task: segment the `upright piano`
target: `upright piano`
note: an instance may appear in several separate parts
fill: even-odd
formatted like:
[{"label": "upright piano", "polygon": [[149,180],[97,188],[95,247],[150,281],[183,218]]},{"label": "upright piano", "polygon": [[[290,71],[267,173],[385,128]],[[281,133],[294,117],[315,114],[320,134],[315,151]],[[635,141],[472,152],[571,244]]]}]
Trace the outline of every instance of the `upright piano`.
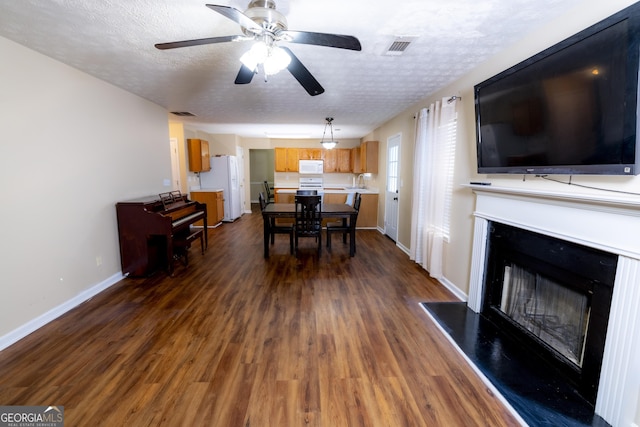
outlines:
[{"label": "upright piano", "polygon": [[116,205],[122,271],[125,276],[147,276],[158,270],[166,270],[170,275],[173,271],[173,240],[188,235],[192,224],[200,220],[204,220],[204,232],[205,248],[208,244],[206,204],[190,200],[178,191],[175,191],[116,203]]}]

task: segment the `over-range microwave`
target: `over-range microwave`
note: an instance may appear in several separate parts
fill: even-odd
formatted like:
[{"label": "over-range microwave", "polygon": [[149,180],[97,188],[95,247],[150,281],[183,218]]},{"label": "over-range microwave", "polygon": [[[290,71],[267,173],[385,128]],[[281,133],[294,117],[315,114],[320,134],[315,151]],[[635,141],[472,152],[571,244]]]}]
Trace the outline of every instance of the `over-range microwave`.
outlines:
[{"label": "over-range microwave", "polygon": [[299,160],[299,170],[298,170],[300,174],[323,174],[323,160]]}]

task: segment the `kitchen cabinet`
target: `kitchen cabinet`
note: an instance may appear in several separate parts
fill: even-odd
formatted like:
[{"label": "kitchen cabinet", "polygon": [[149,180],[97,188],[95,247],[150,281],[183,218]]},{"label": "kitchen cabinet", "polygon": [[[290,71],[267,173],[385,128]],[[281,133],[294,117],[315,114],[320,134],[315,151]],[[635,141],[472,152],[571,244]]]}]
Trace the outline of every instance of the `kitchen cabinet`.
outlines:
[{"label": "kitchen cabinet", "polygon": [[330,150],[323,150],[324,170],[325,173],[331,173],[335,172],[344,173],[348,173],[352,171],[351,160],[351,149],[345,148],[338,149],[338,147]]},{"label": "kitchen cabinet", "polygon": [[323,169],[324,173],[331,173],[337,171],[337,152],[334,148],[330,150],[323,150],[323,164],[324,162]]},{"label": "kitchen cabinet", "polygon": [[275,172],[298,172],[298,162],[300,158],[299,156],[300,154],[298,148],[291,148],[277,147],[274,149],[275,161]]},{"label": "kitchen cabinet", "polygon": [[356,227],[365,228],[373,228],[377,227],[378,207],[378,194],[362,194],[360,209],[358,214],[358,218],[356,223]]},{"label": "kitchen cabinet", "polygon": [[353,148],[351,153],[352,157],[351,161],[353,173],[378,173],[378,148],[379,144],[378,141],[365,141],[358,147]]},{"label": "kitchen cabinet", "polygon": [[[378,194],[370,194],[366,193],[361,195],[361,203],[356,226],[358,228],[377,228],[378,206]],[[323,197],[323,203],[345,203],[347,198],[347,194],[343,192],[336,193],[332,193],[331,189],[327,188]],[[337,220],[333,220],[329,219],[330,223]]]},{"label": "kitchen cabinet", "polygon": [[360,146],[356,147],[351,148],[351,171],[354,173],[361,173],[361,150]]},{"label": "kitchen cabinet", "polygon": [[323,150],[319,148],[300,148],[298,149],[299,153],[299,160],[319,160],[323,158]]},{"label": "kitchen cabinet", "polygon": [[215,193],[215,203],[216,209],[214,213],[212,213],[212,217],[216,224],[221,223],[224,217],[224,194],[221,190]]},{"label": "kitchen cabinet", "polygon": [[[221,223],[224,216],[224,198],[223,191],[193,191],[189,194],[192,200],[207,204],[207,223],[210,228]],[[194,224],[198,226],[203,226],[203,222],[199,221]]]},{"label": "kitchen cabinet", "polygon": [[351,149],[346,149],[340,148],[342,149],[337,149],[337,172],[343,173],[347,173],[352,172],[351,165]]},{"label": "kitchen cabinet", "polygon": [[210,155],[208,142],[200,139],[187,139],[188,156],[189,170],[192,172],[205,172],[211,170],[210,163]]},{"label": "kitchen cabinet", "polygon": [[[274,190],[275,194],[274,201],[276,203],[294,203],[295,193],[296,192],[292,192],[282,193],[278,190],[282,190],[284,188],[275,188]],[[287,190],[291,190],[291,188],[286,188]]]}]

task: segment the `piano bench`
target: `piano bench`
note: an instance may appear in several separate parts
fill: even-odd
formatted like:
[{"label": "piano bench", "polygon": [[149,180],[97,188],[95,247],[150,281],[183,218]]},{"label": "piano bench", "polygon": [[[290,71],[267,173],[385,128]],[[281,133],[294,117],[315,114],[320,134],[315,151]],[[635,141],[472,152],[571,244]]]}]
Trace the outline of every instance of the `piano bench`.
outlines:
[{"label": "piano bench", "polygon": [[204,254],[204,248],[205,250],[204,241],[204,233],[203,229],[199,228],[195,228],[190,230],[188,234],[176,236],[174,236],[173,241],[173,246],[177,249],[176,254],[178,256],[183,256],[185,266],[189,265],[188,264],[188,251],[191,245],[196,239],[200,239],[201,253]]}]

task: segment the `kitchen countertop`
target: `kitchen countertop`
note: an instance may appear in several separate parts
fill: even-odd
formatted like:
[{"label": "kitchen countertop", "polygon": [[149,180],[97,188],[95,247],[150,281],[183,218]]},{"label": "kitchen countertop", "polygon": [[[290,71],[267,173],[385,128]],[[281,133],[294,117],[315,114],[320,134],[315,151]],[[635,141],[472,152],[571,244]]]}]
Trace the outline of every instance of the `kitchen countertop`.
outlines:
[{"label": "kitchen countertop", "polygon": [[[362,194],[378,194],[379,192],[377,188],[360,188],[332,186],[328,186],[321,190],[325,193],[344,194],[358,192]],[[278,193],[289,194],[293,194],[299,189],[296,187],[279,187],[275,184],[275,191]]]},{"label": "kitchen countertop", "polygon": [[223,191],[223,189],[207,188],[199,188],[197,189],[193,187],[190,189],[190,193],[197,192],[216,192]]}]

